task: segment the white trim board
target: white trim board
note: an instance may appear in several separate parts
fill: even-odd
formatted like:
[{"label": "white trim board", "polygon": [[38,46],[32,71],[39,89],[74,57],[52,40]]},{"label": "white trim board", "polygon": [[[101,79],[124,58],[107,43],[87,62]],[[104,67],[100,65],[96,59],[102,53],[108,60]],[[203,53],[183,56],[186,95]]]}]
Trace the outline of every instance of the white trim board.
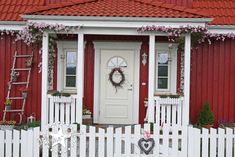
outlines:
[{"label": "white trim board", "polygon": [[134,83],[133,87],[134,91],[133,102],[134,107],[132,108],[134,109],[132,117],[133,117],[133,124],[138,124],[139,122],[139,71],[140,59],[139,55],[140,55],[141,42],[111,42],[105,41],[107,42],[101,41],[99,42],[92,42],[94,43],[95,55],[95,60],[94,67],[95,71],[94,78],[94,104],[93,102],[94,110],[93,115],[94,115],[93,119],[94,123],[99,123],[99,111],[100,107],[99,100],[99,94],[100,70],[100,54],[102,49],[108,50],[106,49],[115,50],[134,50],[135,54],[134,59],[135,60],[134,65],[136,65],[134,68]]}]

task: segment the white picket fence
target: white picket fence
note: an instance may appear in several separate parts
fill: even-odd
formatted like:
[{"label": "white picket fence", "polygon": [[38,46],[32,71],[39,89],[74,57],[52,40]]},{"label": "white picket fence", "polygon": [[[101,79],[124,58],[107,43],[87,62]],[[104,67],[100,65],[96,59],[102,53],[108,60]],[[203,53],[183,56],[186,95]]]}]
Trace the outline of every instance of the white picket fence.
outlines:
[{"label": "white picket fence", "polygon": [[[184,98],[183,97],[175,98],[168,98],[170,97],[165,98],[161,98],[157,96],[158,97],[154,97],[155,108],[154,109],[154,115],[150,115],[150,116],[154,116],[154,120],[156,124],[162,125],[167,124],[172,126],[177,125],[183,125],[182,122],[183,122],[183,118],[187,118],[188,117],[184,116],[183,111]],[[147,121],[147,118],[149,113],[147,108],[146,116],[145,120]]]},{"label": "white picket fence", "polygon": [[[71,136],[65,139],[65,148],[59,144],[51,148],[50,143],[52,139],[49,136],[48,132],[40,132],[38,128],[26,131],[25,130],[17,131],[18,130],[10,131],[0,131],[0,157],[79,157],[130,157],[139,156],[143,157],[147,156],[156,157],[234,157],[235,145],[235,130],[230,128],[222,129],[202,129],[202,130],[188,126],[165,126],[162,128],[157,125],[153,125],[153,132],[149,125],[145,125],[142,129],[140,125],[128,126],[121,128],[116,128],[110,127],[106,129],[98,128],[91,126],[86,126],[82,125],[78,129],[76,125],[69,126],[70,130],[65,124],[60,126],[52,126],[51,132],[56,134],[61,128],[64,133],[69,133]],[[139,149],[138,142],[143,136],[144,131],[149,131],[155,142],[155,146],[148,156],[146,155]],[[41,146],[39,141],[43,136],[45,140],[41,140]]]},{"label": "white picket fence", "polygon": [[38,140],[39,138],[40,130],[39,128],[36,128],[25,131],[26,130],[17,131],[19,130],[8,131],[10,130],[4,131],[0,130],[0,157],[39,157],[39,155],[40,149]]},{"label": "white picket fence", "polygon": [[202,130],[191,127],[189,127],[188,130],[188,150],[190,157],[235,157],[235,129],[228,128],[224,129],[218,128],[220,129],[210,129],[210,130],[203,128]]},{"label": "white picket fence", "polygon": [[58,123],[67,124],[71,124],[77,122],[79,118],[77,113],[82,110],[77,107],[80,105],[76,105],[76,96],[64,97],[54,96],[48,95],[48,99],[47,114],[45,119],[47,119],[47,122],[42,124],[51,124]]}]

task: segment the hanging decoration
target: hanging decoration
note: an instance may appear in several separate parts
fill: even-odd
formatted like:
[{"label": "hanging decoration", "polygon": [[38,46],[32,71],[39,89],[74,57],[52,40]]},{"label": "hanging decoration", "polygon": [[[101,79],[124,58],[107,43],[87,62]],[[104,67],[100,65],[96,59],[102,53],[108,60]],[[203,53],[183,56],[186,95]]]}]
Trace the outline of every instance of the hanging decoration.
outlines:
[{"label": "hanging decoration", "polygon": [[138,141],[138,145],[141,151],[142,151],[147,155],[152,151],[155,146],[155,142],[153,138],[151,138],[151,136],[150,132],[146,131],[144,133],[144,137],[142,138]]},{"label": "hanging decoration", "polygon": [[[109,74],[109,79],[111,83],[116,89],[116,92],[118,88],[122,88],[124,83],[125,83],[125,76],[122,70],[120,69],[122,68],[113,68]],[[114,75],[116,74],[119,74],[121,77],[118,81],[114,79]]]}]

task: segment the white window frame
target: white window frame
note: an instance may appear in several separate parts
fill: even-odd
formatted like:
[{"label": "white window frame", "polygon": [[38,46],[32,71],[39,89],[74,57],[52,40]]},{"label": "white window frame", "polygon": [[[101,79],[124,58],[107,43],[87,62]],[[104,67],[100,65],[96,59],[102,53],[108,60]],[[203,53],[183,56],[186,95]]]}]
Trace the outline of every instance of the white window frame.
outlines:
[{"label": "white window frame", "polygon": [[[77,52],[77,41],[58,41],[57,44],[58,51],[57,68],[57,90],[60,91],[68,93],[75,94],[77,91],[77,83],[75,88],[73,87],[65,87],[66,74],[65,76],[66,71],[65,66],[66,68],[66,57],[65,53],[69,51],[76,52]],[[77,78],[77,73],[76,76]]]},{"label": "white window frame", "polygon": [[[175,44],[169,43],[156,43],[156,47],[155,51],[156,53],[155,64],[156,62],[155,68],[156,66],[155,73],[155,93],[158,94],[176,94],[177,90],[176,91],[177,87],[176,88],[177,84],[177,46],[179,45]],[[168,52],[168,53],[170,60],[168,63],[168,89],[159,89],[157,88],[158,82],[158,56],[159,52]],[[171,44],[172,45],[170,49],[169,46],[169,45]]]},{"label": "white window frame", "polygon": [[[63,69],[63,74],[65,74],[61,77],[63,77],[63,90],[66,91],[74,91],[77,89],[77,85],[75,82],[75,87],[67,87],[66,84],[66,79],[67,73],[66,75],[67,60],[67,53],[69,52],[73,52],[77,53],[77,50],[78,49],[64,49],[63,54],[64,58],[63,61],[64,59],[63,64],[64,64]],[[75,77],[77,77],[77,73],[76,72]],[[77,54],[76,55],[76,62],[77,60]],[[76,66],[77,69],[77,64],[75,64]],[[75,81],[76,83],[76,78]]]}]

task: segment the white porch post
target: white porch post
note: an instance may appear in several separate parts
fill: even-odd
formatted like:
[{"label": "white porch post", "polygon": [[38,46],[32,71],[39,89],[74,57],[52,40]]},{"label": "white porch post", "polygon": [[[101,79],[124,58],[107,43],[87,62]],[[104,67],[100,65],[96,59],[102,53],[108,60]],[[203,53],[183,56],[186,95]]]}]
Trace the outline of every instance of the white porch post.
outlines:
[{"label": "white porch post", "polygon": [[155,35],[150,35],[149,38],[149,62],[148,85],[148,122],[154,122],[154,105],[154,98],[155,76]]},{"label": "white porch post", "polygon": [[80,124],[82,124],[82,116],[83,104],[84,86],[84,34],[80,33],[78,35],[78,45],[77,62],[77,75],[76,79],[77,91],[77,109],[76,114],[77,112],[76,122]]},{"label": "white porch post", "polygon": [[184,65],[184,98],[183,115],[183,123],[184,125],[188,125],[189,123],[189,111],[190,95],[190,77],[191,61],[191,34],[187,34],[185,37],[185,47]]},{"label": "white porch post", "polygon": [[42,46],[42,78],[41,76],[42,81],[41,98],[41,126],[43,130],[47,124],[48,121],[47,116],[48,116],[47,109],[47,99],[48,81],[48,50],[49,34],[46,32],[45,31],[43,35]]}]

